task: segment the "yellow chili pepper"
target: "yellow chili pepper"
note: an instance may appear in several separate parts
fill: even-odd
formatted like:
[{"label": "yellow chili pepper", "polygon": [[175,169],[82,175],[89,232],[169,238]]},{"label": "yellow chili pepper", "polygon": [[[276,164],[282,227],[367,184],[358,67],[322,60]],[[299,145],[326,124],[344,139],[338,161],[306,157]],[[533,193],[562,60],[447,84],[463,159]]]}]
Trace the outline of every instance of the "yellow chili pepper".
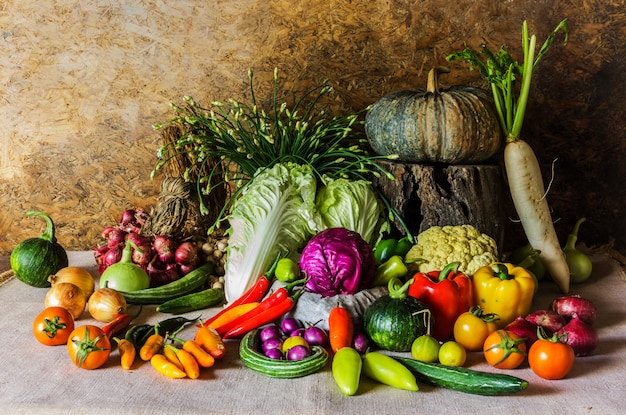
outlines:
[{"label": "yellow chili pepper", "polygon": [[526,316],[530,311],[536,286],[536,282],[532,275],[524,268],[509,263],[494,262],[477,270],[472,276],[475,305],[480,306],[485,314],[497,314],[500,318],[496,322],[499,328],[503,328],[519,316]]},{"label": "yellow chili pepper", "polygon": [[168,360],[163,354],[157,353],[152,356],[150,360],[152,366],[160,373],[168,377],[177,379],[186,377],[187,375],[185,371],[180,369],[173,363]]},{"label": "yellow chili pepper", "polygon": [[170,345],[166,345],[163,349],[162,353],[168,360],[176,365],[180,370],[184,370],[183,364],[181,362],[178,356],[174,347]]},{"label": "yellow chili pepper", "polygon": [[197,379],[200,374],[200,368],[198,363],[194,356],[190,353],[182,349],[181,349],[169,344],[165,346],[164,351],[169,350],[175,354],[179,363],[181,364],[183,369],[188,377],[192,379]]}]

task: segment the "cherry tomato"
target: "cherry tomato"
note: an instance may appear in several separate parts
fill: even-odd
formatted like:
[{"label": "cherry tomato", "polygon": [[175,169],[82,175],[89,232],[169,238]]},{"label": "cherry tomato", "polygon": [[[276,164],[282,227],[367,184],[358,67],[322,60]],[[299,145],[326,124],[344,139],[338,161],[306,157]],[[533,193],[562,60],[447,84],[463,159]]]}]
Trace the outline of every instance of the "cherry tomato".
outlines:
[{"label": "cherry tomato", "polygon": [[95,369],[103,365],[107,360],[111,351],[111,346],[110,341],[104,332],[101,328],[93,325],[84,325],[74,329],[69,336],[67,343],[67,348],[69,356],[76,366],[85,369]]},{"label": "cherry tomato", "polygon": [[74,330],[74,319],[69,311],[62,307],[56,306],[52,306],[44,309],[33,321],[33,332],[37,340],[44,345],[53,346],[66,344],[71,332]]},{"label": "cherry tomato", "polygon": [[539,339],[533,343],[529,351],[528,356],[529,364],[533,372],[542,378],[551,380],[562,379],[570,372],[573,367],[575,359],[575,354],[571,346],[562,342],[557,338]]},{"label": "cherry tomato", "polygon": [[497,329],[497,317],[492,314],[483,314],[481,307],[474,307],[471,310],[460,315],[455,322],[453,330],[454,339],[468,351],[482,351],[484,342],[488,335]]},{"label": "cherry tomato", "polygon": [[501,369],[513,369],[519,367],[526,357],[526,348],[525,339],[510,331],[504,329],[500,329],[491,333],[486,339],[483,346],[484,357],[491,366]]},{"label": "cherry tomato", "polygon": [[442,365],[458,367],[463,366],[465,363],[467,355],[465,348],[461,344],[454,341],[447,341],[440,346],[439,353],[439,361]]}]

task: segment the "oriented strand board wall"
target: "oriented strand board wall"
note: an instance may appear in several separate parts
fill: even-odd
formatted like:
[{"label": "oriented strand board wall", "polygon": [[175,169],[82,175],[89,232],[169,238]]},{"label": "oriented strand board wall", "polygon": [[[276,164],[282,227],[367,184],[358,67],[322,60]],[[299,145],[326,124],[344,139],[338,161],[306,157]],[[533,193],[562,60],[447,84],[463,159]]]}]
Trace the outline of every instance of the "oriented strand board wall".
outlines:
[{"label": "oriented strand board wall", "polygon": [[[123,209],[132,206],[147,207],[155,204],[160,180],[149,180],[160,140],[150,125],[167,120],[172,114],[168,105],[189,94],[201,103],[213,99],[244,98],[247,93],[247,69],[255,71],[259,92],[268,92],[274,66],[280,69],[283,90],[288,98],[328,77],[336,89],[336,112],[360,110],[388,92],[424,85],[429,67],[444,64],[445,55],[462,47],[464,40],[475,47],[485,40],[495,47],[506,43],[511,51],[519,50],[521,21],[526,18],[542,41],[561,18],[569,17],[571,33],[569,46],[555,45],[544,60],[535,80],[525,136],[539,154],[547,178],[554,158],[556,175],[549,197],[563,239],[578,216],[589,217],[581,232],[581,240],[602,245],[615,236],[618,247],[626,248],[623,215],[625,159],[624,128],[626,9],[620,0],[513,1],[387,1],[197,0],[60,0],[52,2],[29,2],[10,0],[0,3],[1,44],[0,75],[0,236],[0,254],[7,254],[20,240],[39,234],[42,224],[23,216],[27,210],[45,210],[55,219],[59,241],[68,249],[87,249],[94,245],[102,228],[117,221]],[[476,74],[460,64],[441,83],[481,83]],[[520,241],[520,227],[511,223],[510,243]]]}]

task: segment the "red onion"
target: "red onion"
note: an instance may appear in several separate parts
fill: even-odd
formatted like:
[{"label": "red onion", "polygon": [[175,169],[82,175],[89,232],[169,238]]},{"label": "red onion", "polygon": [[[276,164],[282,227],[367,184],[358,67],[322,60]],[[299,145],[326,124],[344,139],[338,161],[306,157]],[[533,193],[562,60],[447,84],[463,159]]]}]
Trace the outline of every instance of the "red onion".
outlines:
[{"label": "red onion", "polygon": [[151,260],[153,256],[151,244],[147,244],[143,245],[138,245],[139,250],[133,248],[132,257],[132,261],[136,264],[143,265],[147,265]]},{"label": "red onion", "polygon": [[151,245],[152,243],[150,238],[137,233],[132,233],[132,232],[126,234],[126,238],[127,240],[131,240],[134,244],[138,246]]},{"label": "red onion", "polygon": [[177,265],[178,270],[181,276],[182,275],[186,275],[192,271],[197,268],[197,263],[188,265],[183,264],[179,264],[173,263],[173,265]]},{"label": "red onion", "polygon": [[120,245],[116,247],[111,248],[104,254],[103,259],[103,264],[105,268],[120,261],[122,256],[122,252],[123,250]]},{"label": "red onion", "polygon": [[[529,350],[531,345],[538,339],[537,331],[539,327],[537,324],[524,318],[525,317],[518,316],[515,320],[508,324],[504,329],[511,331],[521,337],[526,339],[527,350]],[[546,330],[546,335],[551,335],[553,331]]]},{"label": "red onion", "polygon": [[134,209],[126,209],[122,214],[120,222],[120,226],[125,227],[125,226],[133,224],[135,221],[135,213],[136,213]]},{"label": "red onion", "polygon": [[542,326],[550,332],[546,333],[549,335],[554,332],[555,332],[561,328],[567,323],[564,317],[556,312],[551,310],[539,310],[528,314],[525,318],[526,320],[538,326]]},{"label": "red onion", "polygon": [[94,251],[94,256],[96,263],[98,266],[98,273],[101,274],[104,270],[106,268],[104,265],[104,255],[108,252],[110,248],[106,245],[101,247],[97,247],[97,246],[92,248]]},{"label": "red onion", "polygon": [[366,334],[363,332],[359,332],[354,335],[353,344],[354,349],[358,351],[360,353],[364,353],[369,349],[370,345],[370,341]]},{"label": "red onion", "polygon": [[107,239],[107,245],[112,248],[116,247],[125,242],[126,232],[119,228],[108,228],[102,233]]},{"label": "red onion", "polygon": [[154,237],[153,246],[155,251],[159,257],[159,260],[164,263],[170,263],[175,261],[175,244],[174,240],[164,235],[159,235]]},{"label": "red onion", "polygon": [[592,326],[581,319],[574,313],[571,320],[562,328],[556,333],[560,336],[567,335],[566,343],[572,347],[576,356],[586,356],[596,349],[599,343],[599,337],[596,331]]},{"label": "red onion", "polygon": [[591,325],[596,321],[597,315],[597,308],[590,300],[583,298],[578,295],[572,295],[570,296],[566,296],[560,297],[552,301],[550,308],[552,310],[563,316],[567,320],[572,319],[574,314],[581,320],[590,325]]},{"label": "red onion", "polygon": [[176,248],[175,255],[175,259],[176,263],[183,265],[189,265],[196,264],[199,259],[198,252],[198,248],[196,244],[191,242],[183,242]]},{"label": "red onion", "polygon": [[157,261],[158,257],[154,256],[151,262],[147,265],[147,269],[146,269],[150,279],[150,287],[157,287],[176,280],[180,278],[179,272],[175,263],[166,264],[162,264]]}]

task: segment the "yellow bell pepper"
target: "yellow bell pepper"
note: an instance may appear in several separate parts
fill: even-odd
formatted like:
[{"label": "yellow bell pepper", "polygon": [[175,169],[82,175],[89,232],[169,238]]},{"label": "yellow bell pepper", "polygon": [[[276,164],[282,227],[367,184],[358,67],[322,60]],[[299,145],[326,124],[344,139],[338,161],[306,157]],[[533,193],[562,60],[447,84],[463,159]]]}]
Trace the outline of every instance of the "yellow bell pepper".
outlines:
[{"label": "yellow bell pepper", "polygon": [[495,322],[499,328],[503,328],[519,316],[525,317],[530,311],[536,287],[536,281],[533,277],[525,268],[509,263],[494,262],[479,269],[472,275],[475,305],[480,306],[486,314],[497,314],[500,319]]}]

